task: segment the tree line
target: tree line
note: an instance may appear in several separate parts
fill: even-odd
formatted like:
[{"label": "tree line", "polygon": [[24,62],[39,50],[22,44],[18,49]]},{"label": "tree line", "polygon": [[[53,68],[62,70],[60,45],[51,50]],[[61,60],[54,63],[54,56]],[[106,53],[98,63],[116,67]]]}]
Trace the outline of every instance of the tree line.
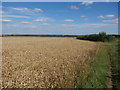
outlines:
[{"label": "tree line", "polygon": [[120,35],[107,35],[106,32],[99,32],[99,34],[95,34],[87,35],[77,36],[77,39],[84,40],[97,41],[103,41],[101,42],[111,41],[115,39],[116,38],[120,38]]}]

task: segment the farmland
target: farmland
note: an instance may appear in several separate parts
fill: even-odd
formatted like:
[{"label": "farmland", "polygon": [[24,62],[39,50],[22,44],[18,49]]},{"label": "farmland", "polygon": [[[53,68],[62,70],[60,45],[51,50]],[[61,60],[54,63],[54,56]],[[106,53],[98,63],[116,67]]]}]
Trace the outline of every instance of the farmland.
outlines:
[{"label": "farmland", "polygon": [[75,88],[76,86],[77,80],[81,74],[82,75],[87,76],[89,69],[90,69],[89,64],[96,54],[97,51],[100,45],[100,43],[92,42],[90,41],[78,40],[72,37],[3,37],[2,40],[2,78],[3,82],[2,84],[4,88],[62,88]]}]

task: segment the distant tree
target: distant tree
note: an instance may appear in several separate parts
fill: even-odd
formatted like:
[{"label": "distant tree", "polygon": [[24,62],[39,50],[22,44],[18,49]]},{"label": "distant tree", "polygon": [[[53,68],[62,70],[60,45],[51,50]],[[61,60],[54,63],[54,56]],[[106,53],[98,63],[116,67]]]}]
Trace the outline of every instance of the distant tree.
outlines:
[{"label": "distant tree", "polygon": [[94,34],[88,35],[78,36],[77,39],[85,40],[96,41],[103,41],[101,42],[112,41],[114,39],[112,35],[107,35],[106,32],[99,32],[99,34]]},{"label": "distant tree", "polygon": [[105,42],[106,40],[106,32],[99,32],[99,37],[100,41]]}]

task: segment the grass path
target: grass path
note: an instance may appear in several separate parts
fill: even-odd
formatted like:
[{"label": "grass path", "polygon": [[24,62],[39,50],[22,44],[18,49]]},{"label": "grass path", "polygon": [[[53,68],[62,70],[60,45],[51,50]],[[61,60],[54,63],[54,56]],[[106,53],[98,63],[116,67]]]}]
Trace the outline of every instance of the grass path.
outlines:
[{"label": "grass path", "polygon": [[103,44],[103,46],[99,49],[97,54],[93,61],[93,62],[90,63],[90,69],[88,70],[89,72],[87,76],[85,77],[84,75],[79,78],[77,85],[78,88],[116,88],[114,89],[119,88],[120,84],[120,71],[119,67],[120,63],[119,63],[120,61],[118,53],[120,50],[119,51],[120,44],[119,46],[117,41],[112,41],[114,42],[108,42]]},{"label": "grass path", "polygon": [[[93,61],[93,62],[90,63],[90,66],[91,68],[87,77],[86,76],[86,80],[83,80],[85,81],[81,83],[83,84],[79,83],[77,84],[78,88],[103,88],[107,87],[106,83],[107,79],[106,77],[108,69],[108,65],[109,63],[108,62],[109,58],[107,54],[107,52],[105,48],[105,46],[101,47],[103,48],[100,48],[96,56]],[[81,76],[80,80],[82,78]]]}]

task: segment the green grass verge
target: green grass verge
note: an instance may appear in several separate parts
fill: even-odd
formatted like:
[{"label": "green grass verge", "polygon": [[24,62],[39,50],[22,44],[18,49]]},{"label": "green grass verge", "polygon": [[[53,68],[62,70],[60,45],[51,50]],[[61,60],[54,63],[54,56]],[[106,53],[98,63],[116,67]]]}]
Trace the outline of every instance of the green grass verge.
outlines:
[{"label": "green grass verge", "polygon": [[116,89],[120,89],[120,55],[119,57],[120,51],[120,42],[115,41],[113,42],[112,42],[108,44],[109,46],[109,53],[111,58],[111,62],[112,64],[111,63],[112,69],[112,78],[113,88]]},{"label": "green grass verge", "polygon": [[[108,61],[109,59],[107,51],[105,46],[101,47],[103,48],[100,48],[94,60],[92,60],[94,61],[90,63],[90,67],[91,67],[90,71],[87,77],[83,80],[82,79],[84,77],[82,76],[80,76],[80,78],[77,84],[77,87],[80,88],[106,88],[107,87],[106,82],[107,84],[106,80],[107,81],[106,75],[107,77],[108,65],[109,65]],[[81,79],[83,81],[81,83]]]},{"label": "green grass verge", "polygon": [[120,55],[119,57],[120,51],[120,40],[118,44],[118,41],[113,41],[111,42],[105,42],[103,46],[99,49],[97,54],[93,61],[93,62],[90,63],[90,69],[88,70],[89,72],[87,76],[84,76],[84,73],[83,75],[81,74],[77,83],[77,88],[107,88],[107,82],[108,84],[107,78],[109,69],[109,65],[111,64],[112,70],[111,69],[112,75],[112,83],[113,89],[120,89]]}]

